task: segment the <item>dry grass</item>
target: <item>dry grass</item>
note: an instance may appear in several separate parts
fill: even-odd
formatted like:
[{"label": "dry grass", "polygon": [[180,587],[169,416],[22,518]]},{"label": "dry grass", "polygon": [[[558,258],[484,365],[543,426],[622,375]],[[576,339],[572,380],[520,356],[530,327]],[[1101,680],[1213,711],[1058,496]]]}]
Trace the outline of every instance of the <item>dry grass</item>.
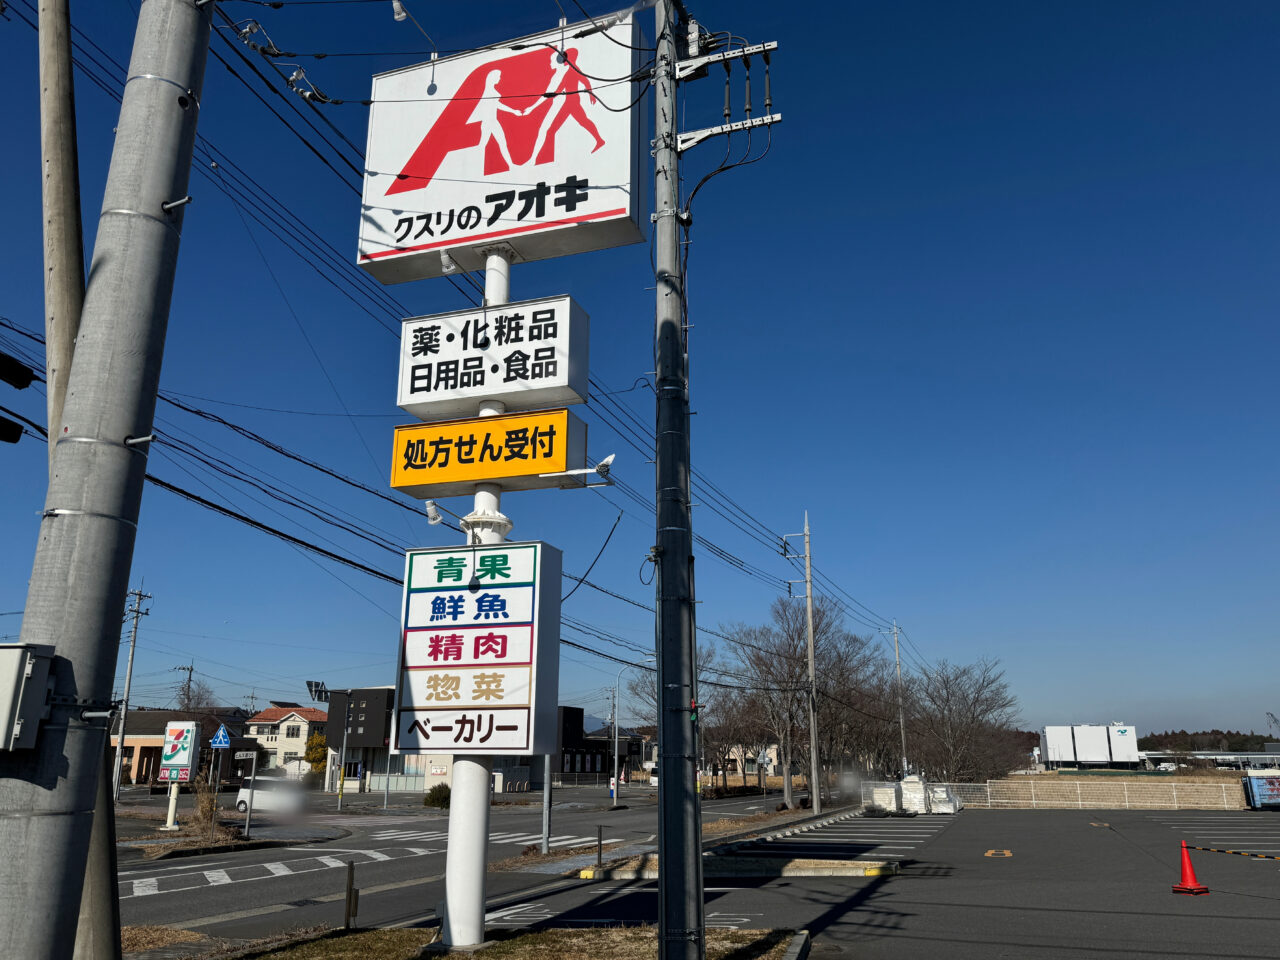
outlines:
[{"label": "dry grass", "polygon": [[762,830],[774,828],[813,816],[812,810],[796,810],[777,812],[765,811],[746,817],[723,818],[718,820],[703,822],[703,838],[710,838],[757,829]]},{"label": "dry grass", "polygon": [[[504,932],[491,934],[497,942],[478,955],[493,960],[583,960],[652,960],[657,951],[656,928],[652,927],[553,929],[529,933]],[[431,929],[391,929],[364,931],[290,946],[261,955],[261,960],[414,960],[423,946],[434,941],[438,931]],[[710,930],[706,939],[708,960],[780,960],[792,935],[791,931]],[[450,952],[439,956],[470,958],[477,954]]]},{"label": "dry grass", "polygon": [[121,928],[121,938],[122,952],[126,954],[140,952],[170,946],[177,943],[195,942],[205,939],[204,935],[191,931],[162,926],[126,926]]}]

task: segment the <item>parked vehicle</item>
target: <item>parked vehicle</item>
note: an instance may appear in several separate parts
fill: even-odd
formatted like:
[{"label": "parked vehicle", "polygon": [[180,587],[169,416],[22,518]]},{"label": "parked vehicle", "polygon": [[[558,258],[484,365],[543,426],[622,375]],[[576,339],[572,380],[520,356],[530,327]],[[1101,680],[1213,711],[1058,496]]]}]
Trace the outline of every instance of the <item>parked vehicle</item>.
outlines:
[{"label": "parked vehicle", "polygon": [[657,787],[659,783],[659,775],[657,766],[656,766],[650,770],[650,775],[649,780],[650,786]]},{"label": "parked vehicle", "polygon": [[253,790],[253,806],[255,811],[267,812],[296,813],[302,811],[306,804],[306,795],[298,781],[275,778],[259,777],[255,780],[245,779],[237,795],[236,809],[242,813],[247,811],[251,786]]}]

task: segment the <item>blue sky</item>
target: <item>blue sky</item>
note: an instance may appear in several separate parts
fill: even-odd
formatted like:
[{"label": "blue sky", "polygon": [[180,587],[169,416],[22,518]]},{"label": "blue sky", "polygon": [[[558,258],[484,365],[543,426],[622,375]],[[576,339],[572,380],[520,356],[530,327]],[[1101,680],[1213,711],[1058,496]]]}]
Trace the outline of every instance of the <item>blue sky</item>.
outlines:
[{"label": "blue sky", "polygon": [[[1280,137],[1273,122],[1275,4],[855,4],[783,18],[776,4],[708,2],[689,7],[708,28],[778,42],[772,95],[784,119],[763,162],[725,173],[695,203],[689,275],[695,468],[770,532],[795,533],[809,510],[818,570],[858,602],[859,633],[897,617],[923,661],[1000,659],[1027,724],[1123,720],[1141,728],[1265,727],[1280,661],[1278,590],[1276,255]],[[395,406],[396,341],[379,323],[468,305],[443,279],[385,288],[396,304],[374,307],[354,271],[321,264],[312,238],[296,236],[288,249],[252,219],[290,210],[351,263],[360,201],[248,89],[211,58],[199,132],[270,195],[241,212],[202,174],[193,178],[161,387],[371,486],[385,490]],[[393,682],[399,591],[149,487],[132,575],[155,597],[140,634],[134,699],[164,704],[188,662],[228,700],[305,699],[304,678],[339,686]],[[15,0],[0,35],[9,138],[0,169],[9,191],[0,243],[0,314],[28,329],[42,325],[37,92],[32,0]],[[624,390],[651,369],[652,283],[644,244],[514,268],[513,298],[571,293],[593,318],[591,373],[610,390]],[[256,17],[280,49],[331,56],[298,60],[330,97],[367,97],[370,74],[422,60],[423,38],[381,3],[257,5],[224,2],[233,18]],[[517,536],[562,546],[567,571],[584,572],[622,508],[625,515],[590,579],[630,599],[653,603],[643,559],[653,538],[651,514],[619,491],[527,492],[503,498]],[[397,542],[439,546],[458,536],[162,404],[159,431],[340,508]],[[705,505],[695,510],[695,530],[761,572],[750,577],[704,551],[698,556],[699,623],[759,622],[794,567]],[[0,613],[22,609],[45,487],[46,448],[29,438],[0,452]],[[287,512],[160,447],[152,473],[397,575],[396,556]],[[445,51],[507,39],[556,25],[556,3],[418,3],[408,5]],[[83,202],[90,248],[117,114],[115,102],[77,75]],[[643,387],[586,406],[591,456],[617,452],[616,475],[647,498],[652,468],[610,425],[621,403],[648,426],[653,396]],[[564,612],[630,642],[600,648],[634,661],[653,637],[645,611],[584,587]],[[115,61],[128,61],[134,15],[132,0],[72,3],[76,25]],[[561,699],[602,715],[618,667],[578,650],[563,651]],[[685,128],[718,123],[722,86],[715,76],[683,88]],[[324,113],[354,143],[365,142],[365,108],[351,103]],[[713,141],[684,156],[688,184],[719,163],[724,146]],[[42,420],[43,397],[7,391],[2,403]],[[246,73],[254,90],[285,113],[293,109]],[[107,61],[94,72],[117,87],[123,75]],[[0,634],[17,634],[20,617],[6,614]],[[313,263],[369,312],[320,279]]]}]

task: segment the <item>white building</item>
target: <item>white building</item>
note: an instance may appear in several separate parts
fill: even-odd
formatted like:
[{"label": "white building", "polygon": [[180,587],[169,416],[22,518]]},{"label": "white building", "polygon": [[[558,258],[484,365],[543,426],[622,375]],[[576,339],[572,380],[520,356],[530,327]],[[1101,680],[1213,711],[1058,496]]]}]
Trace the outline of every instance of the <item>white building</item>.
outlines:
[{"label": "white building", "polygon": [[272,702],[272,706],[249,718],[246,724],[246,735],[258,741],[266,750],[269,756],[267,768],[281,767],[292,761],[299,761],[305,758],[306,744],[309,737],[316,733],[325,734],[328,716],[323,710],[289,703]]}]

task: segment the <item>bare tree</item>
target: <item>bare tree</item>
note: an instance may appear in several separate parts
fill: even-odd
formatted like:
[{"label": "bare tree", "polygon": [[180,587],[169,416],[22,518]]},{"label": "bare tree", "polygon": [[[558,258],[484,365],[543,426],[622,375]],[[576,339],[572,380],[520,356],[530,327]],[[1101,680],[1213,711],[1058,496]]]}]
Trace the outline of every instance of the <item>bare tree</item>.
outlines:
[{"label": "bare tree", "polygon": [[944,660],[917,677],[912,685],[911,725],[917,753],[928,776],[941,781],[972,782],[1003,776],[1019,764],[1021,751],[1016,728],[1018,700],[1010,691],[996,660],[981,659],[968,665],[952,664]]},{"label": "bare tree", "polygon": [[[657,674],[654,670],[634,671],[625,684],[625,689],[633,702],[633,712],[643,725],[657,725]],[[714,696],[714,691],[706,682],[714,668],[716,659],[716,648],[711,644],[698,645],[696,657],[699,686],[698,697],[700,702],[707,701],[710,708],[710,701]],[[700,719],[709,711],[699,710]]]},{"label": "bare tree", "polygon": [[184,683],[177,693],[177,708],[182,711],[195,712],[205,710],[216,705],[213,689],[201,679],[192,679],[189,684]]}]

